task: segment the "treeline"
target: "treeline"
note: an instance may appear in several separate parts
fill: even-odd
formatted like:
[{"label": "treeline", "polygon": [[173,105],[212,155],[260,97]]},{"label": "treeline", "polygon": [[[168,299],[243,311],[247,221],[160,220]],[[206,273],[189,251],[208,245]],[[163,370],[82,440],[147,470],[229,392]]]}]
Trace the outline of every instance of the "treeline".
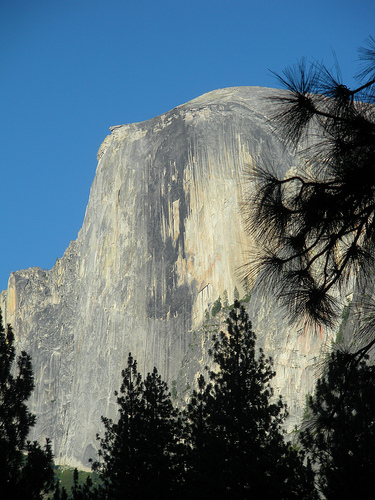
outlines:
[{"label": "treeline", "polygon": [[214,337],[210,354],[217,369],[199,377],[197,390],[193,391],[185,410],[179,411],[174,408],[168,388],[155,369],[143,379],[137,369],[137,362],[129,354],[127,368],[122,372],[123,382],[116,396],[119,409],[119,419],[115,422],[107,418],[102,418],[106,431],[100,439],[99,459],[93,464],[93,470],[98,473],[102,483],[92,498],[166,499],[171,498],[191,499],[210,498],[316,498],[311,467],[304,463],[304,453],[284,441],[282,425],[287,415],[286,407],[281,398],[274,398],[270,382],[274,375],[271,359],[267,358],[262,351],[256,352],[255,337],[246,311],[237,301],[227,320],[227,330]]},{"label": "treeline", "polygon": [[372,488],[372,474],[375,464],[375,373],[368,361],[341,350],[335,350],[325,364],[325,371],[317,383],[314,396],[309,396],[302,428],[288,443],[282,428],[288,413],[282,398],[274,395],[270,382],[275,375],[271,361],[256,345],[256,338],[244,308],[237,300],[227,319],[227,329],[214,336],[210,353],[216,368],[198,376],[197,384],[184,411],[174,408],[168,387],[155,369],[144,378],[138,372],[136,360],[129,354],[120,389],[115,394],[119,412],[116,421],[103,417],[104,435],[98,436],[99,450],[97,459],[92,465],[93,474],[82,484],[75,470],[72,488],[67,491],[56,479],[49,441],[43,449],[39,444],[26,441],[28,431],[35,421],[25,404],[34,386],[30,358],[23,352],[19,358],[17,376],[12,375],[11,365],[15,357],[12,329],[4,330],[1,320],[0,343],[0,477],[3,499],[43,499],[65,500],[104,499],[208,499],[308,499],[367,498]]}]

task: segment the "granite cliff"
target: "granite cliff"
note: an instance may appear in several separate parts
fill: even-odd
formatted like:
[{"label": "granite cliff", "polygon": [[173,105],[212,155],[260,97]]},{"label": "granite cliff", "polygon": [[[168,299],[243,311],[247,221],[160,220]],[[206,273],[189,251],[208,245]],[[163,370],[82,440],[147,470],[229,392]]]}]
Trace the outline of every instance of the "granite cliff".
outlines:
[{"label": "granite cliff", "polygon": [[[272,94],[273,90],[254,87],[240,87],[213,91],[146,122],[113,127],[98,151],[98,164],[82,228],[63,255],[49,271],[33,268],[12,273],[1,299],[5,322],[13,324],[18,348],[32,354],[36,386],[29,408],[39,417],[31,439],[51,438],[56,462],[87,467],[89,457],[96,457],[96,434],[100,429],[100,415],[115,416],[117,408],[113,392],[119,388],[121,372],[130,350],[138,361],[140,370],[145,373],[156,366],[165,379],[183,392],[185,385],[191,384],[197,369],[205,363],[206,337],[202,325],[206,311],[226,289],[231,303],[235,286],[244,295],[237,269],[244,263],[250,244],[242,226],[239,205],[244,195],[244,167],[266,157],[283,176],[290,168],[298,168],[297,159],[290,155],[274,134],[267,119],[270,105],[266,98]],[[297,422],[303,410],[306,392],[312,389],[314,382],[314,363],[333,332],[305,332],[290,328],[284,323],[278,307],[270,298],[253,296],[247,307],[260,343],[274,358],[277,371],[275,386],[285,397],[291,412],[290,426]]]}]

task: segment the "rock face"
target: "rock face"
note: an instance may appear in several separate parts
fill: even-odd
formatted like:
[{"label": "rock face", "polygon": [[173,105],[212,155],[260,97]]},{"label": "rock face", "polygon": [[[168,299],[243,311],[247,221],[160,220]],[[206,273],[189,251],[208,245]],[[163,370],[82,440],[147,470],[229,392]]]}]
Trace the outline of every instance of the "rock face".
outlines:
[{"label": "rock face", "polygon": [[[33,268],[12,273],[6,290],[0,295],[5,322],[13,324],[18,348],[32,355],[36,386],[29,408],[39,417],[31,439],[51,438],[56,462],[87,467],[89,457],[95,458],[101,414],[115,418],[117,409],[113,392],[120,386],[120,374],[130,350],[144,374],[155,366],[169,383],[188,377],[193,378],[204,350],[204,337],[201,327],[205,312],[226,289],[231,303],[235,286],[244,295],[236,270],[243,263],[250,245],[241,223],[239,204],[244,194],[243,167],[265,156],[282,174],[298,165],[272,132],[267,119],[269,104],[265,98],[272,94],[272,90],[253,87],[239,87],[210,92],[165,114],[145,122],[114,127],[99,149],[97,171],[92,187],[84,221],[78,236],[50,271]],[[274,383],[289,404],[293,424],[301,414],[307,392],[314,386],[313,363],[331,333],[308,334],[289,329],[283,323],[277,306],[264,296],[249,303],[250,316],[260,344],[274,357],[278,375]]]}]

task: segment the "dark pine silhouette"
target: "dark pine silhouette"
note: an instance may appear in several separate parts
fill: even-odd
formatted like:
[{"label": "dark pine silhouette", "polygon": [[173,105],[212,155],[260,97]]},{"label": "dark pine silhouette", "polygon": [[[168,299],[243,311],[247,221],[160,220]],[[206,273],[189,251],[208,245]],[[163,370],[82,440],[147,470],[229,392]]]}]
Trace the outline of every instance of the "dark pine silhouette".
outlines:
[{"label": "dark pine silhouette", "polygon": [[18,356],[16,374],[13,375],[13,365],[15,358],[14,336],[10,324],[4,329],[2,317],[0,310],[0,489],[0,496],[5,500],[27,500],[42,499],[43,495],[53,489],[54,481],[54,476],[51,447],[48,439],[43,449],[37,442],[26,441],[31,427],[35,424],[36,417],[27,408],[26,403],[34,388],[34,381],[31,360],[30,356],[23,352]]},{"label": "dark pine silhouette", "polygon": [[275,374],[271,359],[266,358],[262,350],[257,353],[255,347],[256,336],[251,329],[251,324],[243,306],[236,301],[227,321],[228,330],[215,336],[211,356],[217,367],[217,371],[209,371],[210,382],[206,383],[202,375],[198,380],[198,390],[194,391],[186,412],[187,423],[185,439],[190,448],[188,454],[185,498],[212,498],[235,499],[257,498],[268,499],[302,499],[316,498],[313,483],[313,474],[309,466],[304,467],[304,455],[285,442],[281,426],[287,415],[287,409],[281,398],[275,398],[270,383]]},{"label": "dark pine silhouette", "polygon": [[352,90],[342,83],[339,68],[336,76],[323,65],[314,63],[308,67],[303,59],[299,65],[286,69],[281,76],[276,75],[279,82],[286,89],[270,102],[274,110],[271,122],[280,138],[290,147],[300,151],[301,167],[299,173],[281,180],[271,169],[258,164],[250,176],[256,185],[255,194],[243,206],[249,232],[258,240],[259,255],[254,255],[251,265],[244,268],[244,277],[253,279],[257,275],[265,293],[274,293],[284,303],[286,313],[292,321],[302,319],[330,326],[338,315],[337,290],[343,287],[349,278],[359,275],[365,281],[369,275],[367,270],[374,265],[375,221],[375,39],[370,37],[359,51],[362,66],[357,76],[358,86]]},{"label": "dark pine silhouette", "polygon": [[143,380],[137,369],[137,363],[129,353],[127,368],[122,373],[123,381],[119,393],[115,393],[119,407],[119,420],[115,422],[108,418],[101,417],[106,430],[104,437],[100,439],[99,461],[93,463],[93,470],[98,472],[103,482],[101,497],[112,500],[125,498],[134,499],[165,499],[172,498],[172,494],[179,476],[178,465],[176,459],[180,434],[177,413],[172,404],[170,395],[166,384],[158,374],[156,368]]},{"label": "dark pine silhouette", "polygon": [[375,374],[374,367],[368,364],[367,357],[363,358],[344,351],[337,350],[331,354],[328,363],[324,365],[325,372],[318,381],[314,395],[309,397],[308,410],[309,415],[301,435],[301,441],[304,448],[310,455],[319,472],[317,476],[319,489],[328,500],[361,498],[371,498],[373,490],[373,473],[375,469]]}]

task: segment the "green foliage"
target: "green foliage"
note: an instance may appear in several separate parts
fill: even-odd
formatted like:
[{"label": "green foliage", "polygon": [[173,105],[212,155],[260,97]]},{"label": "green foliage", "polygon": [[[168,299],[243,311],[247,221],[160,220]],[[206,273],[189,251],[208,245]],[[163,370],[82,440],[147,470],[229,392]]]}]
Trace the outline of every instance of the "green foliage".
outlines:
[{"label": "green foliage", "polygon": [[306,394],[305,399],[305,404],[302,419],[304,421],[306,421],[311,418],[310,402],[311,394]]},{"label": "green foliage", "polygon": [[223,293],[223,307],[225,308],[229,307],[228,293],[226,289],[225,289]]},{"label": "green foliage", "polygon": [[106,430],[104,437],[100,439],[99,461],[93,463],[93,470],[98,472],[103,482],[102,493],[104,497],[113,500],[126,498],[133,499],[153,498],[158,499],[170,498],[173,488],[178,476],[178,469],[175,459],[178,447],[179,423],[177,416],[177,412],[173,407],[166,383],[162,381],[155,368],[144,381],[137,370],[137,363],[129,353],[127,368],[122,373],[123,381],[119,393],[115,392],[119,409],[119,418],[116,423],[105,417],[101,417]]},{"label": "green foliage", "polygon": [[57,481],[54,494],[51,500],[88,500],[100,498],[98,488],[100,485],[97,474],[91,472],[79,471],[75,468],[57,466],[56,471]]},{"label": "green foliage", "polygon": [[43,449],[37,442],[26,441],[31,427],[35,424],[35,416],[29,412],[26,403],[34,388],[33,374],[30,356],[24,352],[18,357],[16,375],[12,375],[15,358],[14,337],[10,324],[4,329],[0,310],[0,481],[2,498],[16,499],[40,499],[53,488],[54,477],[51,445],[48,439]]},{"label": "green foliage", "polygon": [[211,316],[214,317],[219,313],[222,307],[221,301],[221,297],[219,296],[217,300],[214,303],[211,310]]},{"label": "green foliage", "polygon": [[235,285],[234,292],[234,301],[239,301],[239,292],[236,286]]},{"label": "green foliage", "polygon": [[201,375],[198,379],[198,390],[194,391],[186,411],[187,422],[185,440],[190,447],[187,463],[188,474],[186,484],[190,498],[315,498],[312,484],[313,472],[303,465],[303,455],[285,443],[281,427],[287,415],[286,407],[281,398],[275,399],[270,382],[274,375],[271,359],[267,358],[261,350],[256,354],[255,345],[256,338],[244,308],[236,301],[227,321],[228,331],[215,336],[210,354],[217,367],[216,371],[209,371],[209,383]]},{"label": "green foliage", "polygon": [[83,481],[82,476],[80,479],[78,470],[75,467],[73,474],[73,483],[71,489],[71,494],[68,499],[75,500],[95,500],[100,498],[100,491],[94,487],[91,475],[85,474],[87,480]]},{"label": "green foliage", "polygon": [[309,398],[309,410],[311,414],[310,426],[301,432],[301,442],[304,448],[310,455],[318,471],[318,482],[320,490],[328,500],[360,498],[369,498],[369,494],[373,489],[373,472],[375,468],[375,373],[373,367],[367,361],[347,352],[338,350],[332,353],[324,374],[317,382],[315,394]]}]

